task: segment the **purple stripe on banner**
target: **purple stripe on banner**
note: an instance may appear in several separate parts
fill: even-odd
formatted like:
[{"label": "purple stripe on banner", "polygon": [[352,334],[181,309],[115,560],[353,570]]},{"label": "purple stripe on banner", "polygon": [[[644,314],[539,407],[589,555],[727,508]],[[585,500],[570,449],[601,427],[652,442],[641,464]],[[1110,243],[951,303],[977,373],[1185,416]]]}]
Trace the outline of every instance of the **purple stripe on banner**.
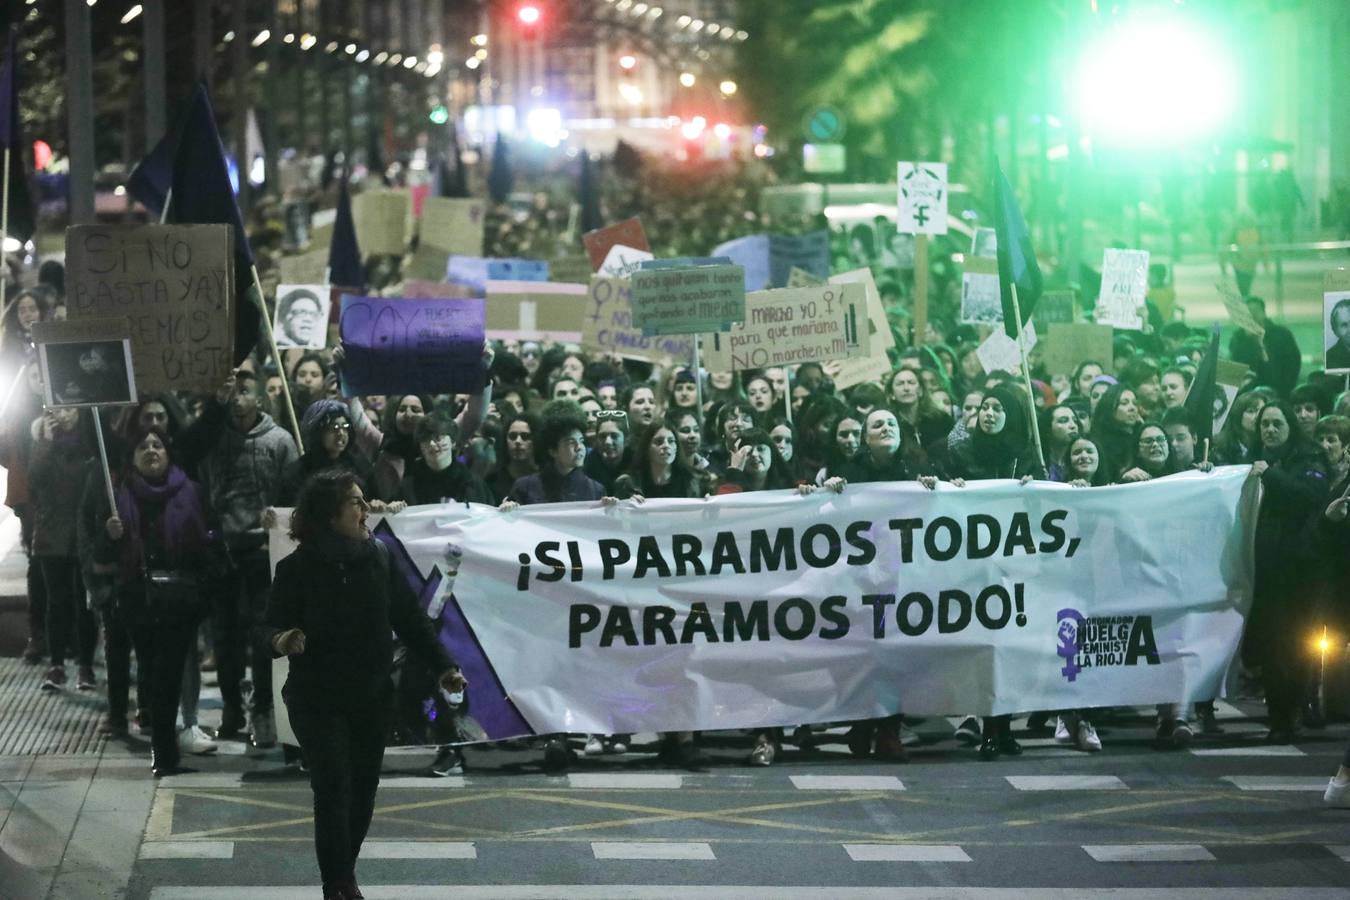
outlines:
[{"label": "purple stripe on banner", "polygon": [[[506,696],[506,691],[453,595],[444,604],[438,624],[439,640],[460,667],[469,683],[469,715],[482,727],[490,739],[497,740],[532,735],[533,730]],[[381,521],[372,533],[388,547],[394,564],[418,597],[420,607],[425,611],[435,599],[444,579],[439,567],[433,567],[429,578],[423,578],[407,550],[394,534],[387,521]]]}]

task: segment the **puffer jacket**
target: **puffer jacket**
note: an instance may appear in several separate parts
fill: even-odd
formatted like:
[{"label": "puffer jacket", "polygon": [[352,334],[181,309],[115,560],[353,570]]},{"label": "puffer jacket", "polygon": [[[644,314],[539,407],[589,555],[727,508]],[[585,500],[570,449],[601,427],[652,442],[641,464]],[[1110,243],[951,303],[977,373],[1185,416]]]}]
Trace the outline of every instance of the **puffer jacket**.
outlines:
[{"label": "puffer jacket", "polygon": [[291,435],[277,425],[269,415],[260,412],[257,422],[247,433],[241,433],[231,426],[226,428],[218,444],[200,464],[199,471],[213,515],[218,522],[227,545],[236,550],[256,549],[265,545],[266,535],[261,522],[262,510],[278,501],[284,471],[300,457]]}]

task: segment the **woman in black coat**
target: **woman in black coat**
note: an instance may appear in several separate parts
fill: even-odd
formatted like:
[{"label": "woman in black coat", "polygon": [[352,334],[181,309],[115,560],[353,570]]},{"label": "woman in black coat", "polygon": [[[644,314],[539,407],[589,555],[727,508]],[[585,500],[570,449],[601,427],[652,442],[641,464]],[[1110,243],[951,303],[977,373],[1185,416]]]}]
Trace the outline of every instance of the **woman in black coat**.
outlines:
[{"label": "woman in black coat", "polygon": [[354,866],[372,818],[394,688],[390,677],[393,648],[391,630],[436,673],[445,691],[463,691],[467,683],[438,639],[414,592],[393,565],[387,547],[372,537],[365,523],[369,507],[360,484],[349,470],[331,469],[317,473],[303,488],[291,520],[291,534],[300,547],[278,563],[260,634],[278,656],[290,655],[290,672],[282,692],[291,724],[307,760],[314,797],[315,842],[325,898],[340,900],[363,897],[354,879]]}]

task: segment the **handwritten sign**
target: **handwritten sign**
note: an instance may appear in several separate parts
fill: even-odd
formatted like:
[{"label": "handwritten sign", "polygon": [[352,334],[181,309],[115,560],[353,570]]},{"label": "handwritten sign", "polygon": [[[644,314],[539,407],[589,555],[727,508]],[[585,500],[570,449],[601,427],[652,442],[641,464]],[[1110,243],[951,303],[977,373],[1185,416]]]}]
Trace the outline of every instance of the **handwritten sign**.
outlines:
[{"label": "handwritten sign", "polygon": [[1230,319],[1234,326],[1255,336],[1259,339],[1264,339],[1264,329],[1257,321],[1247,306],[1243,297],[1232,287],[1221,282],[1215,285],[1216,289],[1220,294]]},{"label": "handwritten sign", "polygon": [[1037,338],[1033,321],[1029,322],[1021,334],[1021,351],[1016,340],[1007,336],[1006,331],[1001,328],[993,330],[985,340],[977,347],[976,354],[982,366],[987,373],[1002,371],[1013,373],[1019,372],[1022,361],[1023,351],[1028,352],[1037,344]]},{"label": "handwritten sign", "polygon": [[82,225],[67,229],[66,248],[68,313],[71,319],[126,316],[129,322],[137,388],[148,393],[172,390],[215,392],[232,369],[235,289],[233,266],[233,231],[227,225]]},{"label": "handwritten sign", "polygon": [[481,256],[483,251],[483,234],[485,210],[485,201],[469,198],[427,197],[423,202],[419,244],[420,248],[434,248],[442,252],[443,258],[452,254],[461,254],[469,256]]},{"label": "handwritten sign", "polygon": [[609,256],[612,248],[619,245],[648,253],[650,258],[650,246],[639,218],[633,217],[583,234],[582,241],[587,253],[593,271],[599,271]]},{"label": "handwritten sign", "polygon": [[487,286],[486,327],[488,336],[495,339],[528,339],[578,342],[581,338],[582,324],[586,309],[588,285],[563,283],[524,281],[488,281]]},{"label": "handwritten sign", "polygon": [[1055,323],[1070,323],[1075,322],[1077,318],[1074,292],[1070,290],[1045,291],[1035,306],[1033,315],[1036,321],[1045,326]]},{"label": "handwritten sign", "polygon": [[690,268],[640,269],[631,275],[633,324],[648,335],[689,334],[727,330],[733,322],[742,321],[745,316],[744,270],[738,265],[715,265]]},{"label": "handwritten sign", "polygon": [[549,280],[562,283],[588,284],[593,270],[587,257],[579,254],[552,258],[549,262]]},{"label": "handwritten sign", "polygon": [[581,342],[583,346],[605,353],[666,365],[676,362],[687,362],[693,357],[693,338],[687,335],[647,336],[632,324],[631,285],[626,279],[599,277],[592,277],[582,329]]},{"label": "handwritten sign", "polygon": [[628,277],[639,268],[642,262],[654,259],[654,255],[647,251],[615,243],[610,249],[605,259],[597,270],[597,274],[607,277]]},{"label": "handwritten sign", "polygon": [[705,365],[713,371],[737,370],[866,357],[870,351],[870,338],[867,325],[865,289],[860,284],[753,292],[745,296],[745,321],[730,330],[705,336],[702,341]]},{"label": "handwritten sign", "polygon": [[892,369],[887,350],[896,345],[870,268],[865,267],[831,276],[828,283],[837,285],[858,284],[864,286],[867,308],[868,328],[871,352],[866,358],[849,359],[834,362],[835,370],[831,376],[837,389],[842,390],[857,384],[881,379]]},{"label": "handwritten sign", "polygon": [[1043,347],[1043,358],[1047,372],[1066,375],[1073,372],[1080,363],[1090,361],[1101,365],[1104,371],[1110,372],[1113,368],[1113,330],[1111,326],[1091,323],[1054,323],[1048,325],[1047,337]]},{"label": "handwritten sign", "polygon": [[948,194],[947,187],[948,173],[946,164],[933,162],[899,162],[898,167],[897,230],[903,233],[935,235],[947,233]]},{"label": "handwritten sign", "polygon": [[474,392],[483,388],[484,301],[480,299],[421,299],[364,297],[344,294],[341,300],[340,333],[346,357],[341,371],[343,395],[348,396],[409,392],[429,394]]},{"label": "handwritten sign", "polygon": [[353,217],[360,248],[365,255],[403,255],[409,240],[412,220],[410,195],[406,190],[392,189],[365,190],[352,199]]},{"label": "handwritten sign", "polygon": [[964,323],[986,324],[1001,323],[1003,319],[1000,295],[1000,285],[996,260],[979,257],[970,257],[965,260],[962,282],[960,321]]},{"label": "handwritten sign", "polygon": [[1099,324],[1108,324],[1124,330],[1140,330],[1143,324],[1138,308],[1145,303],[1148,286],[1148,251],[1107,248],[1104,253],[1101,288],[1099,303],[1104,306],[1103,314],[1097,320]]}]

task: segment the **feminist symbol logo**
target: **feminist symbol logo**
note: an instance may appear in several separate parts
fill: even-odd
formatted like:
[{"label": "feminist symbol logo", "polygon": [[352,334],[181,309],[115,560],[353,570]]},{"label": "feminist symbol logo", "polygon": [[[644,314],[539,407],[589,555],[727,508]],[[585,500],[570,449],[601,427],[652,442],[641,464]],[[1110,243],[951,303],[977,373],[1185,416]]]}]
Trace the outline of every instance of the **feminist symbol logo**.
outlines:
[{"label": "feminist symbol logo", "polygon": [[1065,664],[1060,671],[1070,683],[1074,682],[1081,667],[1074,662],[1079,650],[1078,636],[1085,619],[1078,611],[1071,608],[1064,608],[1057,613],[1057,654],[1065,659]]}]

